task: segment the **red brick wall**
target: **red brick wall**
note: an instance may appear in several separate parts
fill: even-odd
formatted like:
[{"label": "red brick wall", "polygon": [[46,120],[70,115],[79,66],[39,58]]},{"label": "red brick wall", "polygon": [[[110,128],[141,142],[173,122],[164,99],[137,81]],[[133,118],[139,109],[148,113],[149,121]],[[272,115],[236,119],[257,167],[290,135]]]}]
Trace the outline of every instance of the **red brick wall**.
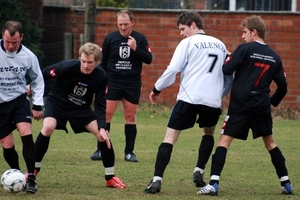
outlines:
[{"label": "red brick wall", "polygon": [[[143,65],[143,90],[141,98],[141,102],[148,102],[148,96],[157,78],[163,73],[169,62],[176,46],[181,39],[176,24],[176,17],[181,12],[171,11],[160,12],[160,11],[134,10],[135,22],[134,29],[145,34],[148,39],[153,55],[152,65]],[[267,26],[267,37],[266,42],[280,54],[287,73],[287,77],[289,85],[289,90],[287,95],[281,105],[282,108],[293,107],[300,107],[300,91],[299,87],[300,65],[300,18],[298,14],[259,13],[264,19]],[[61,40],[64,32],[72,32],[74,35],[74,58],[78,56],[77,52],[80,46],[80,34],[84,34],[84,8],[78,8],[73,9],[44,7],[43,16],[44,42],[51,42]],[[206,33],[217,37],[225,43],[229,51],[233,51],[241,42],[241,31],[239,27],[241,19],[256,13],[218,12],[198,11],[203,19]],[[104,38],[108,33],[117,30],[115,15],[119,10],[97,9],[96,19],[97,23],[95,31],[95,43],[101,45]],[[161,103],[170,105],[175,102],[178,89],[178,78],[177,83],[162,91],[160,98]],[[224,100],[224,106],[227,107],[228,97]],[[272,85],[273,92],[275,87]]]}]

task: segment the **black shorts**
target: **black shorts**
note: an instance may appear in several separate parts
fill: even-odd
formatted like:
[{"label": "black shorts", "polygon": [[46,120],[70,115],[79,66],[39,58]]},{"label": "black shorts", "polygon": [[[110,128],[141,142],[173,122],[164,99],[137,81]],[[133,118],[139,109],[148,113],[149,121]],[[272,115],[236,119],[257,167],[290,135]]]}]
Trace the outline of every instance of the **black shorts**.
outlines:
[{"label": "black shorts", "polygon": [[[167,127],[177,130],[182,130],[187,129],[193,127],[195,123],[198,123],[200,128],[206,127],[210,127],[214,126],[218,123],[219,117],[222,112],[223,111],[219,108],[215,108],[203,105],[196,105],[192,104],[182,101],[177,101],[173,108],[169,120]],[[198,120],[197,118],[198,115]]]},{"label": "black shorts", "polygon": [[22,122],[26,122],[30,123],[32,122],[31,118],[31,114],[30,103],[27,97],[28,96],[24,94],[9,102],[1,103],[0,106],[0,139],[4,138],[16,129],[16,124]]},{"label": "black shorts", "polygon": [[136,82],[126,82],[122,83],[114,81],[108,81],[108,92],[106,96],[106,99],[109,100],[120,100],[123,98],[133,104],[139,104],[140,97],[141,91],[141,83],[140,81]]},{"label": "black shorts", "polygon": [[248,136],[249,130],[250,128],[252,131],[253,139],[255,139],[262,136],[267,136],[273,134],[273,122],[271,113],[267,114],[263,114],[259,115],[254,114],[250,115],[233,115],[229,116],[227,115],[225,119],[222,127],[221,134],[227,135],[233,137],[237,139],[246,140]]},{"label": "black shorts", "polygon": [[63,107],[58,105],[53,99],[48,97],[46,103],[44,111],[44,118],[48,117],[52,117],[56,119],[57,120],[57,124],[56,129],[63,130],[65,130],[68,134],[68,132],[66,125],[68,120],[74,133],[89,132],[89,131],[85,129],[86,124],[87,125],[94,120],[96,120],[96,117],[94,111],[90,108],[77,108],[67,109]]}]

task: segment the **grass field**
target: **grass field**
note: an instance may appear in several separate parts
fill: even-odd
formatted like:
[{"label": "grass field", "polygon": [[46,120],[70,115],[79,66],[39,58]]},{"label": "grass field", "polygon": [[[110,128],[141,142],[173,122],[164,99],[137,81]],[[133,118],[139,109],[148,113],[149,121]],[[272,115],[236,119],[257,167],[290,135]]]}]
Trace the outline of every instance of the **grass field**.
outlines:
[{"label": "grass field", "polygon": [[[24,193],[12,194],[0,189],[0,200],[20,199],[25,200],[29,199],[58,200],[65,199],[70,200],[103,199],[113,200],[118,199],[128,200],[135,199],[160,199],[164,200],[191,199],[207,199],[238,200],[246,199],[257,200],[300,199],[299,186],[300,182],[299,149],[299,122],[290,120],[274,120],[274,129],[276,142],[285,156],[290,178],[294,187],[295,194],[290,196],[281,195],[281,190],[278,179],[270,159],[269,153],[265,150],[261,139],[254,140],[250,137],[247,141],[234,141],[227,154],[227,161],[221,176],[219,196],[215,197],[195,195],[198,190],[192,183],[192,172],[196,164],[198,148],[201,137],[201,129],[196,127],[182,132],[180,137],[173,149],[172,158],[165,172],[161,193],[153,195],[142,192],[152,177],[157,149],[164,136],[170,109],[164,107],[147,105],[138,112],[138,133],[135,150],[139,163],[133,163],[125,162],[123,152],[124,146],[123,119],[122,112],[118,111],[113,119],[111,127],[111,138],[115,151],[116,156],[115,169],[116,175],[120,177],[127,186],[125,190],[105,188],[104,171],[102,162],[89,160],[96,147],[96,141],[90,133],[84,133],[76,135],[69,128],[69,135],[61,131],[55,131],[51,138],[50,147],[42,163],[42,169],[37,178],[38,184],[38,192],[33,195]],[[19,154],[21,169],[26,170],[21,151],[22,146],[17,132],[15,132],[16,148]],[[33,133],[35,139],[41,128],[42,122],[33,122]],[[9,168],[8,166],[1,155],[0,168],[0,174]],[[215,132],[215,140],[218,140],[222,117]],[[210,160],[206,168],[205,180],[209,180]]]}]

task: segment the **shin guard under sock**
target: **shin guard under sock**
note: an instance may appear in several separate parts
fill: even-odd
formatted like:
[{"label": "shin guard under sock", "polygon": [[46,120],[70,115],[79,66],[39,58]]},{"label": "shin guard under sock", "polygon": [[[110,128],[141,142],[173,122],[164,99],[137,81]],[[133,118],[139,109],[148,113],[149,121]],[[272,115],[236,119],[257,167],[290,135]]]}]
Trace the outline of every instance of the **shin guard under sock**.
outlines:
[{"label": "shin guard under sock", "polygon": [[169,143],[161,143],[161,144],[158,149],[157,157],[156,158],[155,169],[154,176],[164,177],[163,176],[164,172],[170,160],[173,147],[173,145]]}]

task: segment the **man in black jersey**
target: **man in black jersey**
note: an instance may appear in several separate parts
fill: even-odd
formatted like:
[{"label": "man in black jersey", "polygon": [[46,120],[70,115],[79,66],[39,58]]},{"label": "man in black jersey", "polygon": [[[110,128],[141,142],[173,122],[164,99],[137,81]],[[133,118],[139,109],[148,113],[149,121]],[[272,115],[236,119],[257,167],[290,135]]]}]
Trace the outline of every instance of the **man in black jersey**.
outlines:
[{"label": "man in black jersey", "polygon": [[[37,190],[37,185],[34,173],[35,152],[34,143],[32,135],[32,116],[35,120],[39,120],[43,118],[42,105],[43,107],[44,82],[37,56],[27,48],[21,43],[24,36],[23,28],[20,22],[14,21],[7,21],[2,28],[2,40],[0,40],[0,92],[0,140],[3,150],[3,155],[10,168],[15,169],[20,169],[18,153],[16,152],[12,131],[17,129],[20,135],[23,146],[22,151],[23,156],[28,172],[26,187],[23,189],[28,193],[35,193]],[[30,109],[30,103],[27,97],[26,79],[27,75],[31,80],[32,98],[32,109]]]},{"label": "man in black jersey", "polygon": [[[56,78],[55,84],[47,99],[44,112],[44,116],[43,127],[36,140],[35,145],[37,153],[36,155],[35,170],[36,175],[40,170],[41,162],[48,149],[50,138],[55,129],[61,129],[67,131],[66,124],[68,120],[74,132],[74,133],[91,132],[98,140],[101,144],[102,160],[105,170],[106,187],[119,188],[127,188],[120,179],[114,175],[114,168],[115,156],[106,126],[105,117],[106,101],[105,96],[107,92],[107,76],[105,71],[98,66],[100,62],[101,54],[100,47],[92,43],[87,43],[79,48],[79,60],[70,60],[64,61],[48,66],[42,70],[43,75],[45,80]],[[90,107],[95,95],[94,106],[94,110]]]},{"label": "man in black jersey", "polygon": [[[152,54],[146,37],[142,34],[133,30],[132,29],[134,22],[134,15],[128,10],[122,10],[117,13],[117,25],[119,29],[118,31],[108,34],[105,38],[103,43],[102,50],[103,57],[100,65],[107,73],[108,87],[106,115],[107,130],[110,131],[111,120],[119,102],[122,101],[125,123],[124,129],[125,135],[125,141],[126,143],[124,152],[125,154],[124,161],[138,162],[138,160],[133,152],[137,133],[136,122],[136,117],[141,91],[141,77],[142,65],[143,63],[150,64],[152,60]],[[92,160],[101,160],[100,142],[97,142],[97,150],[91,157]]]},{"label": "man in black jersey", "polygon": [[[283,194],[293,194],[293,189],[288,176],[288,171],[285,164],[285,158],[276,144],[273,137],[272,124],[271,105],[276,107],[281,101],[287,93],[287,84],[285,74],[280,56],[264,42],[265,36],[265,25],[261,17],[255,15],[246,18],[241,22],[242,32],[242,39],[246,42],[241,45],[228,57],[223,66],[223,70],[224,74],[231,74],[235,72],[235,76],[231,91],[230,102],[227,116],[223,124],[220,137],[218,141],[216,150],[212,158],[211,175],[209,184],[202,188],[197,194],[206,194],[217,195],[220,176],[222,170],[226,159],[227,150],[234,138],[243,140],[247,140],[249,128],[252,130],[253,138],[262,137],[265,146],[271,157],[271,161],[274,166],[281,185]],[[273,95],[269,96],[270,90],[270,85],[273,80],[276,84],[277,88]]]}]

